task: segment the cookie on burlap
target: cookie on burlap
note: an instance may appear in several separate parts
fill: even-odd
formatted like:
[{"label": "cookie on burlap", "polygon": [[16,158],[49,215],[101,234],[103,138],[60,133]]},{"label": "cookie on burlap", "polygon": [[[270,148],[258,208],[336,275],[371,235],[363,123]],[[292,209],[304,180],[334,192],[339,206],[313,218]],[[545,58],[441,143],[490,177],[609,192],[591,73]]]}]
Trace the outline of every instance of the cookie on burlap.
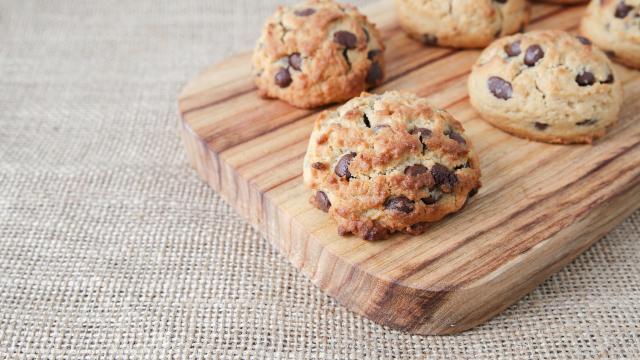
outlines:
[{"label": "cookie on burlap", "polygon": [[580,31],[583,35],[591,40],[596,45],[607,52],[611,56],[614,61],[619,62],[633,68],[640,69],[640,0],[619,0],[597,1],[593,0],[589,5],[586,13],[581,22]]},{"label": "cookie on burlap", "polygon": [[461,124],[445,111],[431,107],[425,100],[414,95],[394,92],[377,95],[364,93],[335,110],[323,112],[316,120],[304,161],[304,183],[312,190],[311,203],[327,213],[337,222],[339,235],[355,234],[366,240],[381,240],[398,231],[416,235],[425,231],[429,222],[438,221],[446,215],[459,210],[480,186],[479,162]]},{"label": "cookie on burlap", "polygon": [[526,0],[433,0],[429,1],[417,0],[396,0],[396,8],[401,25],[408,34],[428,45],[435,45],[458,48],[483,48],[497,38],[517,32],[523,29],[529,21],[530,15],[530,7]]},{"label": "cookie on burlap", "polygon": [[605,134],[607,128],[616,122],[623,99],[621,82],[617,80],[611,63],[605,54],[594,46],[585,38],[573,36],[565,32],[552,30],[525,33],[499,39],[483,51],[473,68],[469,78],[468,87],[471,103],[483,118],[495,126],[518,136],[534,140],[555,143],[588,143]]},{"label": "cookie on burlap", "polygon": [[384,76],[384,47],[380,34],[373,24],[353,6],[340,4],[329,0],[310,0],[294,6],[280,6],[266,23],[253,55],[253,66],[256,84],[262,96],[282,99],[297,107],[310,108],[336,102],[344,101],[356,96],[364,90],[380,83]]}]

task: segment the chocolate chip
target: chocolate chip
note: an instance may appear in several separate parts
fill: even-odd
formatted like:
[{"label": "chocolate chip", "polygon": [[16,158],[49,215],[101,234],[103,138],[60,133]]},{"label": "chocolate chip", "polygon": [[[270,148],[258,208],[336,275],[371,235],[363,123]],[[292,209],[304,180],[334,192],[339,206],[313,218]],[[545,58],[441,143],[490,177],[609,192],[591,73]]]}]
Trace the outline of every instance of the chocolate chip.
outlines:
[{"label": "chocolate chip", "polygon": [[478,192],[478,188],[473,188],[468,194],[468,198],[474,197]]},{"label": "chocolate chip", "polygon": [[295,53],[291,54],[288,61],[290,66],[294,69],[300,71],[301,69],[302,62],[302,58],[300,54],[301,53]]},{"label": "chocolate chip", "polygon": [[464,138],[458,133],[452,130],[445,133],[445,135],[446,135],[457,142],[461,144],[466,144],[466,142]]},{"label": "chocolate chip", "polygon": [[275,76],[275,82],[279,87],[284,88],[288,87],[292,82],[292,79],[288,69],[286,68],[281,67],[278,71]]},{"label": "chocolate chip", "polygon": [[318,170],[325,170],[327,167],[328,166],[324,163],[320,162],[316,162],[311,164],[311,167]]},{"label": "chocolate chip", "polygon": [[615,58],[616,56],[615,52],[611,50],[605,50],[605,54],[609,57],[611,58]]},{"label": "chocolate chip", "polygon": [[620,1],[615,10],[615,17],[621,19],[625,18],[628,14],[633,8],[633,6],[627,5],[624,1]]},{"label": "chocolate chip", "polygon": [[507,3],[508,0],[493,0],[493,1],[498,3],[503,4]]},{"label": "chocolate chip", "polygon": [[373,224],[375,225],[366,229],[363,235],[363,239],[368,241],[372,241],[383,240],[389,237],[389,230],[377,224]]},{"label": "chocolate chip", "polygon": [[443,165],[436,163],[431,169],[431,173],[435,181],[435,184],[439,186],[446,185],[453,187],[458,181],[457,176],[453,172]]},{"label": "chocolate chip", "polygon": [[363,27],[362,29],[365,35],[365,39],[367,43],[370,41],[370,35],[367,29]]},{"label": "chocolate chip", "polygon": [[334,35],[333,41],[343,46],[347,49],[355,49],[357,45],[357,39],[356,35],[348,31],[337,31]]},{"label": "chocolate chip", "polygon": [[298,16],[304,17],[312,15],[316,12],[316,10],[312,8],[305,8],[307,9],[297,10],[293,13]]},{"label": "chocolate chip", "polygon": [[438,41],[438,39],[436,35],[430,34],[424,34],[422,37],[422,42],[426,45],[430,46],[434,46],[437,45]]},{"label": "chocolate chip", "polygon": [[544,130],[548,128],[549,126],[548,124],[539,122],[535,122],[534,125],[538,130]]},{"label": "chocolate chip", "polygon": [[587,38],[579,35],[575,37],[580,41],[583,45],[590,45],[593,43]]},{"label": "chocolate chip", "polygon": [[432,205],[436,203],[437,201],[433,196],[429,195],[430,196],[421,199],[422,202],[426,205]]},{"label": "chocolate chip", "polygon": [[385,209],[390,210],[406,213],[411,213],[414,209],[414,202],[410,200],[404,196],[399,196],[395,197],[391,197],[386,200],[383,205]]},{"label": "chocolate chip", "polygon": [[363,114],[363,121],[366,127],[371,128],[371,125],[367,115],[365,114]]},{"label": "chocolate chip", "polygon": [[598,120],[596,119],[586,119],[576,123],[576,125],[581,126],[587,126],[591,125],[596,124]]},{"label": "chocolate chip", "polygon": [[378,49],[373,49],[368,52],[367,57],[370,60],[374,60],[378,55],[382,53],[382,51]]},{"label": "chocolate chip", "polygon": [[352,152],[342,156],[336,165],[334,169],[335,174],[339,176],[348,180],[352,177],[348,167],[351,161],[356,155],[356,153]]},{"label": "chocolate chip", "polygon": [[602,84],[610,84],[614,83],[615,79],[614,80],[614,76],[611,72],[604,81],[601,81]]},{"label": "chocolate chip", "polygon": [[488,87],[491,92],[495,97],[500,99],[507,100],[511,98],[513,92],[511,83],[497,76],[493,76],[488,79],[487,83]]},{"label": "chocolate chip", "polygon": [[586,86],[590,86],[594,84],[596,80],[594,75],[591,72],[585,71],[580,74],[577,75],[575,80],[579,86],[583,87]]},{"label": "chocolate chip", "polygon": [[505,45],[504,49],[508,56],[511,57],[517,56],[521,54],[521,47],[520,49],[521,41],[519,40],[515,41],[515,42]]},{"label": "chocolate chip", "polygon": [[368,85],[375,85],[381,81],[383,77],[383,72],[381,67],[379,63],[378,62],[374,62],[370,67],[367,73],[365,80]]},{"label": "chocolate chip", "polygon": [[315,202],[319,209],[327,213],[331,206],[331,203],[326,194],[322,191],[317,191],[315,195]]},{"label": "chocolate chip", "polygon": [[545,54],[541,47],[538,45],[532,45],[527,48],[524,58],[524,64],[530,67],[534,66],[537,62],[543,58]]},{"label": "chocolate chip", "polygon": [[414,164],[416,165],[412,165],[405,168],[404,173],[407,176],[412,176],[414,177],[423,174],[427,173],[429,171],[427,167],[424,166],[419,164]]}]

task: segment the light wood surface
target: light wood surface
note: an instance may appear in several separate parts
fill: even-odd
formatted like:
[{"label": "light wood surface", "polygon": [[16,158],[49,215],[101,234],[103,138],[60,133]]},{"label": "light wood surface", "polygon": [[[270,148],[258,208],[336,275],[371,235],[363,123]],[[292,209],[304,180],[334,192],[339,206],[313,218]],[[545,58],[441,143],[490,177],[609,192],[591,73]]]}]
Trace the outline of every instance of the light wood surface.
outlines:
[{"label": "light wood surface", "polygon": [[[466,87],[467,76],[480,51],[424,47],[410,39],[398,28],[391,0],[363,9],[381,29],[387,45],[386,53],[388,78],[376,92],[394,89],[412,91],[429,99],[434,105],[445,108],[464,124],[480,156],[484,185],[473,202],[462,211],[436,224],[421,237],[397,235],[386,241],[371,243],[352,237],[338,237],[335,225],[326,215],[309,204],[309,191],[302,186],[302,161],[314,119],[320,109],[312,111],[296,109],[280,101],[259,99],[250,74],[250,54],[239,55],[202,73],[188,83],[179,98],[179,109],[182,116],[181,133],[192,164],[200,175],[318,286],[348,308],[379,323],[418,334],[446,334],[466,330],[487,320],[515,302],[594,243],[640,205],[640,73],[616,65],[620,80],[625,83],[625,100],[620,123],[605,137],[592,145],[568,146],[550,145],[522,140],[495,129],[481,119],[469,105]],[[575,31],[584,8],[536,4],[534,8],[533,22],[527,29],[555,28]]]}]

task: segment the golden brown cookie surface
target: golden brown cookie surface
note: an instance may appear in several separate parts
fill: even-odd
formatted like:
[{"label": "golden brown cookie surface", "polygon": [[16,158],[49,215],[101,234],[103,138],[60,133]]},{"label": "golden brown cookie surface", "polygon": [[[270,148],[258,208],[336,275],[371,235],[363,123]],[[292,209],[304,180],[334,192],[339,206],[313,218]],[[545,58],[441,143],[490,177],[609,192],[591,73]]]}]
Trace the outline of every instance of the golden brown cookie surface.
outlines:
[{"label": "golden brown cookie surface", "polygon": [[304,182],[312,191],[311,202],[320,209],[328,212],[338,225],[338,232],[343,235],[353,233],[367,240],[380,240],[397,231],[413,234],[423,233],[429,222],[438,221],[448,214],[459,210],[480,186],[479,162],[461,124],[445,111],[433,108],[425,100],[410,94],[388,92],[381,95],[361,94],[336,110],[322,113],[316,121],[304,162]]},{"label": "golden brown cookie surface", "polygon": [[396,0],[396,8],[401,25],[409,35],[431,46],[435,45],[459,48],[481,48],[490,44],[493,40],[502,36],[512,34],[522,29],[528,23],[530,15],[530,7],[526,0]]},{"label": "golden brown cookie surface", "polygon": [[384,46],[378,30],[354,6],[342,5],[330,0],[309,0],[294,6],[281,6],[269,19],[265,25],[253,55],[253,66],[256,84],[262,96],[282,99],[297,107],[310,108],[346,100],[357,95],[365,89],[379,84],[384,77]]},{"label": "golden brown cookie surface", "polygon": [[468,84],[471,103],[484,119],[496,126],[515,135],[533,140],[556,143],[580,143],[589,142],[604,135],[607,128],[616,122],[623,99],[621,83],[616,78],[612,64],[605,54],[590,43],[588,39],[574,36],[562,31],[547,30],[525,33],[499,39],[485,49],[472,69]]},{"label": "golden brown cookie surface", "polygon": [[588,38],[611,56],[614,61],[619,62],[633,68],[640,69],[640,0],[594,0],[589,5],[586,13],[581,22],[580,31],[582,35]]}]

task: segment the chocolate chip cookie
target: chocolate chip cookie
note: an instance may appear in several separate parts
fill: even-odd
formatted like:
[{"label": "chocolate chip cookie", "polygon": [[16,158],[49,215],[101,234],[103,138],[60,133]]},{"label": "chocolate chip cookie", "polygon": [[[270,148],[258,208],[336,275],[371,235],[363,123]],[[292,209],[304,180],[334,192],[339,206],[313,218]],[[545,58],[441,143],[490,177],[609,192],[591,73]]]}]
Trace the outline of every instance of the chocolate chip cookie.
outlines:
[{"label": "chocolate chip cookie", "polygon": [[555,143],[588,143],[605,134],[607,128],[616,122],[623,98],[621,83],[617,78],[611,63],[605,54],[594,46],[585,38],[554,30],[544,30],[525,33],[499,39],[485,49],[473,67],[468,84],[471,103],[483,118],[495,126],[518,136],[534,140]]},{"label": "chocolate chip cookie", "polygon": [[589,5],[586,13],[581,22],[580,31],[582,35],[590,39],[596,45],[607,52],[615,62],[619,62],[633,68],[640,69],[640,0],[604,0],[598,1],[594,0]]},{"label": "chocolate chip cookie", "polygon": [[349,5],[342,5],[330,0],[309,0],[296,6],[281,6],[266,23],[253,55],[253,68],[256,84],[262,96],[282,99],[297,107],[310,108],[336,102],[344,101],[358,95],[365,89],[379,84],[384,79],[384,47],[380,34],[374,25],[354,7]]},{"label": "chocolate chip cookie", "polygon": [[461,124],[445,111],[431,107],[424,99],[394,91],[378,95],[364,93],[335,110],[322,113],[316,120],[304,161],[304,183],[312,190],[311,203],[331,216],[337,222],[339,235],[354,234],[366,240],[382,240],[397,231],[418,235],[427,229],[428,223],[440,220],[446,215],[459,210],[477,191],[480,186],[479,162]]},{"label": "chocolate chip cookie", "polygon": [[530,8],[526,0],[432,0],[428,1],[418,0],[396,0],[396,6],[400,22],[405,31],[411,36],[427,45],[460,48],[481,48],[490,44],[493,40],[502,36],[512,34],[524,28],[530,19]]}]

